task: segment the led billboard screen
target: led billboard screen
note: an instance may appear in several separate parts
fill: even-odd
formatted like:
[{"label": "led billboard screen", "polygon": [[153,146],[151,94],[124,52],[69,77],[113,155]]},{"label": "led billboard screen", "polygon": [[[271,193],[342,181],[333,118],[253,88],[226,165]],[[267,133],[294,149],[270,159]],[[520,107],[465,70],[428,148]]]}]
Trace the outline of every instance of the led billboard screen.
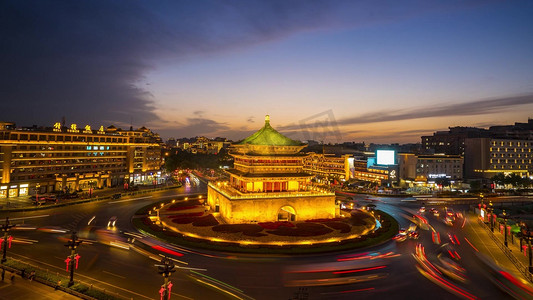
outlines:
[{"label": "led billboard screen", "polygon": [[377,164],[380,165],[394,165],[395,163],[395,151],[393,150],[377,150],[376,152]]}]

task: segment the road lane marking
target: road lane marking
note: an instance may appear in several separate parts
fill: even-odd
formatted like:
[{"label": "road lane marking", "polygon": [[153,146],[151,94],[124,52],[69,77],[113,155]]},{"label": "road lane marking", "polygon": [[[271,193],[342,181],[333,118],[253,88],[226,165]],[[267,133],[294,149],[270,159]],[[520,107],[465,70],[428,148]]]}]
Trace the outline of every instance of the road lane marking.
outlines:
[{"label": "road lane marking", "polygon": [[9,218],[9,220],[21,220],[25,219],[40,218],[47,217],[51,215],[39,215],[37,216],[33,216],[23,217],[13,218]]},{"label": "road lane marking", "polygon": [[137,200],[141,200],[151,198],[154,196],[144,196],[146,197],[143,197],[135,198],[122,200],[116,201],[107,202],[110,204],[125,202],[135,201]]},{"label": "road lane marking", "polygon": [[126,277],[116,274],[103,270],[102,272],[115,276],[120,278],[125,279]]}]

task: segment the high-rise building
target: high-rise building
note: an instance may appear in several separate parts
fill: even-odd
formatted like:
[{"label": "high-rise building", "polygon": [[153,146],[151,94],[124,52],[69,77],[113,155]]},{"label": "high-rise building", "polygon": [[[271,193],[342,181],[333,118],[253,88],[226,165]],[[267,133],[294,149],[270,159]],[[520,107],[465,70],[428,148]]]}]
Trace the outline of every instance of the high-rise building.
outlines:
[{"label": "high-rise building", "polygon": [[472,127],[450,127],[448,131],[437,131],[431,136],[421,136],[422,147],[421,152],[427,154],[433,154],[464,155],[464,142],[466,138],[470,138],[489,137],[489,131],[485,129]]},{"label": "high-rise building", "polygon": [[502,139],[500,138],[474,138],[465,140],[465,164],[466,176],[469,178],[490,178],[499,173],[514,173],[523,176],[530,176],[533,172],[533,140]]}]

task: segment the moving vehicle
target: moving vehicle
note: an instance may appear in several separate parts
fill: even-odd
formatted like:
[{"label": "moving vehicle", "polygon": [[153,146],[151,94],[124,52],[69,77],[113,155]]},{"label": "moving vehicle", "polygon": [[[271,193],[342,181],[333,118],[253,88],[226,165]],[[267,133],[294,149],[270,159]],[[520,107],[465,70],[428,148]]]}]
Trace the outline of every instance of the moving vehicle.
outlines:
[{"label": "moving vehicle", "polygon": [[452,219],[453,220],[455,220],[456,216],[456,215],[453,209],[451,208],[446,208],[445,213],[446,217],[448,217]]},{"label": "moving vehicle", "polygon": [[109,219],[108,224],[107,226],[110,227],[115,227],[117,219],[117,216],[113,216]]}]

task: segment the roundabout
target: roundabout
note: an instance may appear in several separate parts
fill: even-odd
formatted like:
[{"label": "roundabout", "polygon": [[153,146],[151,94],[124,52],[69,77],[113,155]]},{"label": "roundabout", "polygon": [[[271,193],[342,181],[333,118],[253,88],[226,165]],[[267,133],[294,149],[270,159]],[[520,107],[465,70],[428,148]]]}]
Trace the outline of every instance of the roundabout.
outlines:
[{"label": "roundabout", "polygon": [[140,231],[156,237],[167,242],[180,246],[228,252],[296,254],[294,253],[311,253],[328,252],[366,247],[382,243],[389,240],[397,233],[398,225],[394,219],[383,211],[354,210],[342,212],[341,217],[326,219],[313,219],[301,221],[283,221],[231,224],[225,223],[218,213],[208,209],[204,204],[205,194],[167,201],[162,201],[145,207],[139,210],[133,220],[135,225]]}]

